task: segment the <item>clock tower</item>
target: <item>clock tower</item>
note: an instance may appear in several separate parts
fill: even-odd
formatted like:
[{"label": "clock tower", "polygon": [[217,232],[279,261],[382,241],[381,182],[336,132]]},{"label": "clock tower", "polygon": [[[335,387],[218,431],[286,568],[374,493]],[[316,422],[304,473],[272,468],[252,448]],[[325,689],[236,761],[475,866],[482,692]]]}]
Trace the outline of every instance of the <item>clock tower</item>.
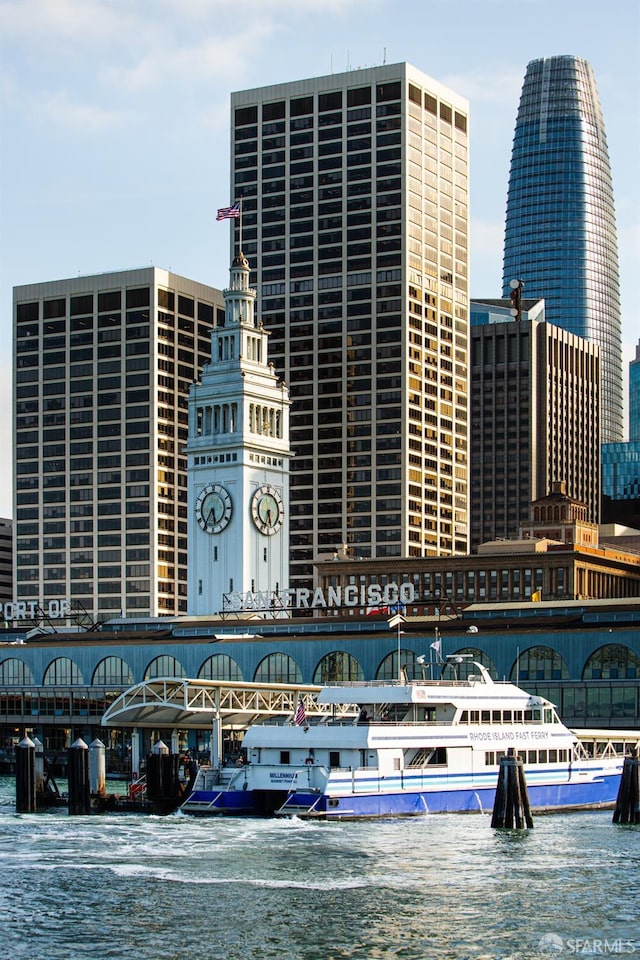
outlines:
[{"label": "clock tower", "polygon": [[193,384],[189,399],[189,431],[186,449],[188,488],[188,615],[213,615],[229,608],[229,594],[238,599],[251,594],[255,607],[273,609],[272,599],[289,586],[289,402],[288,387],[278,379],[267,357],[268,332],[255,319],[256,291],[249,287],[250,266],[241,251],[232,260],[230,287],[224,291],[225,307],[224,323],[218,322],[211,332],[211,362],[205,365],[200,382]]}]

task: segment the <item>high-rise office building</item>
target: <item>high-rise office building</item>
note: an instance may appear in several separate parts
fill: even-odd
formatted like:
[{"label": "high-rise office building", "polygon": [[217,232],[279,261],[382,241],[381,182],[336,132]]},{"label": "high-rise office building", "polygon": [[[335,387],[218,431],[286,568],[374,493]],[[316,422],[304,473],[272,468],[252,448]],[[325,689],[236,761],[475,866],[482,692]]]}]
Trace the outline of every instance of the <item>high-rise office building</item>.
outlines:
[{"label": "high-rise office building", "polygon": [[512,318],[510,300],[471,301],[471,517],[472,549],[487,541],[518,538],[520,526],[528,521],[531,503],[547,496],[559,483],[570,498],[586,506],[585,521],[598,524],[600,501],[600,446],[598,442],[600,406],[600,370],[598,346],[545,321],[544,301],[522,300],[522,319]]},{"label": "high-rise office building", "polygon": [[640,442],[640,340],[636,346],[635,359],[629,363],[629,441],[636,442]]},{"label": "high-rise office building", "polygon": [[0,518],[0,603],[4,603],[13,600],[13,521],[9,519]]},{"label": "high-rise office building", "polygon": [[640,529],[640,341],[636,346],[636,355],[629,365],[629,442],[602,444],[602,518],[604,523],[626,525]]},{"label": "high-rise office building", "polygon": [[236,224],[235,247],[242,230],[242,248],[253,268],[261,318],[270,333],[269,354],[291,392],[291,580],[294,585],[311,582],[313,560],[344,546],[351,557],[421,557],[468,552],[468,407],[467,384],[468,312],[468,104],[464,99],[408,64],[400,63],[233,93],[232,102],[231,200],[242,198],[242,224]]},{"label": "high-rise office building", "polygon": [[211,356],[211,328],[225,314],[222,292],[154,267],[14,287],[14,477],[15,598],[48,607],[47,601],[65,600],[82,607],[96,621],[119,615],[160,616],[187,612],[187,486],[185,446],[188,434],[188,391]]},{"label": "high-rise office building", "polygon": [[525,282],[525,296],[545,299],[546,321],[599,344],[602,368],[602,389],[601,442],[619,441],[623,437],[621,324],[617,242],[611,172],[603,118],[591,64],[575,56],[558,56],[529,62],[523,84],[513,143],[507,204],[503,270],[503,295],[508,297],[510,280],[519,279]]}]

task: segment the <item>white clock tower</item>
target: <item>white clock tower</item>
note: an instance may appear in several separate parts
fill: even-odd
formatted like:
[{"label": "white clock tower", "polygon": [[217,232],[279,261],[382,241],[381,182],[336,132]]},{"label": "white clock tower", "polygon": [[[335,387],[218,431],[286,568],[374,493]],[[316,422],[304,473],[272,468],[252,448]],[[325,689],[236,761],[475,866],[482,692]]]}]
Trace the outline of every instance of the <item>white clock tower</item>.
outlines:
[{"label": "white clock tower", "polygon": [[289,586],[289,407],[288,390],[267,361],[267,331],[255,319],[256,291],[249,287],[249,263],[240,251],[231,264],[231,285],[225,292],[225,324],[213,327],[211,361],[204,368],[200,382],[192,385],[189,401],[189,434],[186,448],[188,487],[188,614],[193,616],[217,614],[229,609],[230,597],[250,594],[259,597],[268,609],[267,597],[275,597]]}]

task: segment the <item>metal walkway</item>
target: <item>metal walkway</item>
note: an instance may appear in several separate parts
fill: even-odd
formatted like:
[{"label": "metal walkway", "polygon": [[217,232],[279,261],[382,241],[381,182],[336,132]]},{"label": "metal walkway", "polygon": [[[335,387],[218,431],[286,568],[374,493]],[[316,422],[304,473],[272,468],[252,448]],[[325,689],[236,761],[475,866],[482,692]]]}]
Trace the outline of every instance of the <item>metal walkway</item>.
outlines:
[{"label": "metal walkway", "polygon": [[[222,722],[225,728],[239,727],[244,728],[257,719],[293,717],[301,698],[307,717],[327,716],[327,706],[320,707],[316,702],[316,695],[322,689],[319,685],[291,684],[275,684],[190,679],[158,678],[134,685],[122,693],[104,713],[102,720],[104,726],[127,727],[169,727],[196,729],[210,728],[214,722]],[[349,707],[335,707],[335,716],[350,715]]]}]

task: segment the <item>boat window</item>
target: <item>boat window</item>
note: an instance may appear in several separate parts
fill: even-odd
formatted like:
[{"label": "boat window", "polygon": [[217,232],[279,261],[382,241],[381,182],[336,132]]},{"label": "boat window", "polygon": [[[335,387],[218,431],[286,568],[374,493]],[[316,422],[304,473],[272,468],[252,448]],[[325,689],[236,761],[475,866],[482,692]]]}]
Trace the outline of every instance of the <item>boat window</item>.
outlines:
[{"label": "boat window", "polygon": [[549,751],[548,757],[550,763],[556,763],[558,758],[557,754],[557,750],[553,749]]},{"label": "boat window", "polygon": [[541,750],[539,751],[538,762],[541,763],[546,763],[547,761],[547,751],[545,750]]},{"label": "boat window", "polygon": [[531,722],[533,718],[533,714],[531,710],[525,710],[524,713],[524,721],[527,722]]},{"label": "boat window", "polygon": [[522,750],[517,752],[517,757],[524,762],[526,762],[527,756],[527,752],[526,750]]},{"label": "boat window", "polygon": [[340,751],[329,751],[329,764],[331,768],[340,768]]},{"label": "boat window", "polygon": [[481,722],[484,723],[490,723],[491,721],[491,712],[487,710],[483,710],[481,713]]},{"label": "boat window", "polygon": [[285,765],[290,763],[290,751],[286,750],[282,750],[280,753],[280,763]]},{"label": "boat window", "polygon": [[480,712],[476,710],[472,710],[471,712],[470,710],[470,722],[473,723],[479,723],[480,721]]},{"label": "boat window", "polygon": [[506,711],[503,711],[503,722],[506,723],[511,723],[512,721],[512,711],[508,710],[504,710]]},{"label": "boat window", "polygon": [[528,753],[528,757],[527,761],[529,764],[533,764],[537,763],[537,751],[535,750],[529,750]]},{"label": "boat window", "polygon": [[523,712],[518,710],[519,711],[514,711],[513,715],[515,724],[516,723],[522,723],[523,721]]},{"label": "boat window", "polygon": [[533,721],[536,722],[540,722],[541,716],[541,714],[540,710],[534,710],[533,713]]},{"label": "boat window", "polygon": [[460,715],[460,723],[468,723],[468,712],[467,710],[463,710]]},{"label": "boat window", "polygon": [[501,723],[501,711],[495,709],[492,713],[492,719],[493,723]]},{"label": "boat window", "polygon": [[567,750],[564,750],[564,749],[559,751],[559,758],[560,762],[566,763],[568,758],[567,755]]}]

